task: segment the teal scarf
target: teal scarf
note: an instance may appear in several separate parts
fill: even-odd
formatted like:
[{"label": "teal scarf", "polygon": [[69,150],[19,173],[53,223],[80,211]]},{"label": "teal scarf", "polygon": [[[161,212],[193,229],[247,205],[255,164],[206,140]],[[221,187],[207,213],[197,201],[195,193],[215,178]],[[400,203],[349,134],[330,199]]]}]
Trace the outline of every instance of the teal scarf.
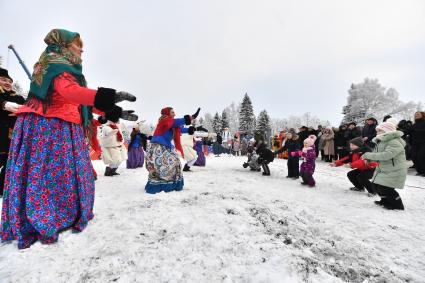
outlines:
[{"label": "teal scarf", "polygon": [[[49,103],[49,94],[51,94],[52,84],[55,78],[65,72],[71,73],[77,80],[80,86],[87,86],[86,81],[82,73],[82,59],[74,55],[67,47],[73,40],[79,37],[78,33],[60,29],[52,29],[47,35],[44,40],[47,45],[48,45],[45,50],[41,55],[38,62],[34,66],[29,93],[29,98],[38,100],[44,103]],[[91,107],[85,106],[81,106],[81,114],[84,127],[89,124],[91,117]]]}]

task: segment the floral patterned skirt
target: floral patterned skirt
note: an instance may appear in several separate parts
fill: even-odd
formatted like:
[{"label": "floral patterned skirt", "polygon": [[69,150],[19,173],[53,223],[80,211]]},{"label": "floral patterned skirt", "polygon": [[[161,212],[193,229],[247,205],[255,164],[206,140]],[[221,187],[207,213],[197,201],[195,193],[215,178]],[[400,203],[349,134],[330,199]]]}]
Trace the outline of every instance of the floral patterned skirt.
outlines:
[{"label": "floral patterned skirt", "polygon": [[0,237],[2,241],[17,240],[19,249],[30,247],[35,241],[39,240],[43,243],[52,243],[58,241],[58,233],[63,230],[71,228],[75,231],[82,231],[93,217],[94,191],[94,178],[88,148],[86,143],[82,126],[55,118],[48,118],[32,113],[26,113],[19,115],[14,129],[6,172],[5,190],[2,209]]},{"label": "floral patterned skirt", "polygon": [[149,173],[148,180],[145,189],[147,193],[154,194],[163,191],[167,192],[175,190],[179,191],[183,189],[184,183],[181,167],[181,163],[178,154],[175,149],[171,149],[156,143],[152,143],[148,145],[146,152],[146,167]]}]

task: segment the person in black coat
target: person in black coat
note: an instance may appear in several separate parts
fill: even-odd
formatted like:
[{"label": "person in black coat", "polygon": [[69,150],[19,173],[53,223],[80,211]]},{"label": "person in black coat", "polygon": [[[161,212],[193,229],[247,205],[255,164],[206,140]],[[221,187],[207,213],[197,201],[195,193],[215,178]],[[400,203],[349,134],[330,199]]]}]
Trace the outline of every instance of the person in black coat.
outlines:
[{"label": "person in black coat", "polygon": [[[407,160],[412,160],[411,155],[411,147],[410,130],[412,126],[412,122],[410,120],[408,121],[404,119],[400,121],[397,127],[398,127],[399,131],[402,131],[403,133],[402,139],[406,142],[405,151]],[[414,168],[415,167],[414,165],[410,168]]]},{"label": "person in black coat", "polygon": [[364,122],[366,123],[362,130],[362,137],[367,146],[368,146],[373,149],[375,146],[375,145],[372,141],[373,138],[376,137],[376,132],[377,120],[374,118],[369,118]]},{"label": "person in black coat", "polygon": [[410,137],[411,145],[411,157],[418,175],[425,176],[425,112],[419,112],[419,111],[415,113],[415,122],[408,131]]},{"label": "person in black coat", "polygon": [[346,157],[348,154],[348,150],[347,145],[348,141],[345,136],[345,131],[346,133],[347,128],[345,125],[341,125],[335,132],[334,139],[335,151],[337,160]]},{"label": "person in black coat", "polygon": [[308,129],[306,126],[303,126],[299,128],[299,132],[298,135],[300,140],[303,141],[309,136]]},{"label": "person in black coat", "polygon": [[302,145],[300,140],[297,134],[287,133],[286,138],[287,138],[285,144],[280,148],[273,153],[276,155],[282,153],[287,150],[288,152],[288,158],[287,163],[288,173],[287,178],[298,179],[299,177],[299,156],[295,156],[291,155],[291,152],[296,152],[302,149]]},{"label": "person in black coat", "polygon": [[219,157],[222,152],[222,147],[223,137],[222,139],[221,133],[217,133],[216,140],[216,141],[213,146],[213,150],[216,157]]},{"label": "person in black coat", "polygon": [[347,141],[346,148],[350,147],[349,146],[348,141],[349,141],[357,137],[360,137],[361,135],[361,133],[357,126],[355,122],[352,122],[348,124],[348,128],[345,133],[345,137]]},{"label": "person in black coat", "polygon": [[25,101],[25,99],[21,96],[16,94],[13,90],[12,86],[13,80],[9,75],[7,70],[0,68],[0,171],[1,169],[0,178],[0,198],[3,194],[3,190],[5,178],[5,174],[11,138],[14,125],[16,120],[16,116],[14,114]]}]

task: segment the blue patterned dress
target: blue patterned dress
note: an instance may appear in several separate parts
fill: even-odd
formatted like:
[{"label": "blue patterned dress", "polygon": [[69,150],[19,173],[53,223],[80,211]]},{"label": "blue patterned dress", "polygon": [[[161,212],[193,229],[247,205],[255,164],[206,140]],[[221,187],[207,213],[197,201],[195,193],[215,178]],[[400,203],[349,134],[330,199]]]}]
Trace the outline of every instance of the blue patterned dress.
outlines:
[{"label": "blue patterned dress", "polygon": [[153,136],[151,143],[147,146],[146,155],[146,168],[149,172],[148,181],[145,187],[146,192],[153,194],[161,192],[179,191],[183,189],[184,183],[181,167],[181,162],[178,154],[174,146],[171,141],[173,140],[173,129],[185,125],[185,121],[184,117],[179,119],[174,119],[174,123],[172,128],[162,135]]},{"label": "blue patterned dress", "polygon": [[59,232],[70,228],[76,231],[82,231],[93,217],[94,191],[94,178],[90,161],[88,148],[85,139],[83,126],[55,118],[48,118],[32,113],[26,113],[18,116],[14,129],[6,172],[6,178],[1,220],[1,241],[18,240],[18,249],[29,248],[37,239],[43,243],[52,243],[57,241]]}]

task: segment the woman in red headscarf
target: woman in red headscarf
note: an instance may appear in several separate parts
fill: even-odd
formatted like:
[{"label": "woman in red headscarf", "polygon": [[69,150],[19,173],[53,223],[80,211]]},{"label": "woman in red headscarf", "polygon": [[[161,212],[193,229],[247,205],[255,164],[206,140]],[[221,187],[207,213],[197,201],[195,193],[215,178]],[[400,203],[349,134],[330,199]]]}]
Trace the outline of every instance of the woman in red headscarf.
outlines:
[{"label": "woman in red headscarf", "polygon": [[175,190],[179,191],[183,189],[184,183],[181,167],[181,163],[178,154],[179,151],[182,157],[184,157],[182,146],[180,141],[181,129],[184,125],[190,125],[192,120],[196,118],[200,112],[200,108],[192,115],[185,115],[184,118],[175,118],[175,113],[172,107],[166,107],[161,110],[161,116],[159,120],[150,144],[148,146],[146,152],[146,167],[149,172],[148,181],[145,188],[146,192],[153,194],[163,191],[167,192]]}]

